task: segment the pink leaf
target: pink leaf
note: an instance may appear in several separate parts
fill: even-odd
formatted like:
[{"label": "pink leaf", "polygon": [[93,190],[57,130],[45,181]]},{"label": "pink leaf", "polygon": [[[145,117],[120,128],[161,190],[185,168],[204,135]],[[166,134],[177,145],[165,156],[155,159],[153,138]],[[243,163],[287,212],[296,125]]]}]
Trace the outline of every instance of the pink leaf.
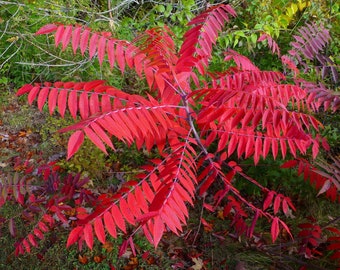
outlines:
[{"label": "pink leaf", "polygon": [[281,196],[279,195],[277,196],[276,197],[274,201],[273,210],[274,208],[274,214],[278,214],[277,213],[279,210],[281,202]]},{"label": "pink leaf", "polygon": [[162,220],[161,220],[160,216],[156,216],[154,219],[154,223],[153,230],[152,235],[153,233],[153,239],[155,248],[157,248],[158,245],[164,232],[165,227]]},{"label": "pink leaf", "polygon": [[26,84],[23,86],[17,91],[16,96],[20,96],[26,93],[30,92],[33,87],[31,84]]},{"label": "pink leaf", "polygon": [[58,26],[54,24],[48,24],[44,26],[39,29],[35,34],[35,35],[39,35],[46,34],[53,32],[58,28]]},{"label": "pink leaf", "polygon": [[298,163],[298,161],[296,160],[290,160],[286,162],[282,165],[281,164],[281,168],[290,168],[295,167]]},{"label": "pink leaf", "polygon": [[117,226],[125,233],[126,233],[126,226],[122,215],[117,205],[113,204],[115,205],[112,205],[111,212]]},{"label": "pink leaf", "polygon": [[85,127],[84,130],[85,133],[88,138],[102,151],[106,154],[107,154],[107,152],[105,146],[102,141],[93,130],[89,127]]},{"label": "pink leaf", "polygon": [[88,41],[90,33],[89,29],[85,29],[82,33],[81,35],[80,42],[80,46],[81,54],[84,55],[84,53],[87,47],[88,43]]},{"label": "pink leaf", "polygon": [[95,233],[98,239],[101,243],[105,244],[105,233],[103,224],[101,218],[96,218],[94,222],[94,227]]},{"label": "pink leaf", "polygon": [[39,92],[40,88],[40,86],[37,86],[33,87],[30,91],[28,95],[28,103],[31,105],[37,96]]},{"label": "pink leaf", "polygon": [[39,229],[44,232],[48,232],[49,230],[46,224],[45,223],[40,221],[38,224]]},{"label": "pink leaf", "polygon": [[275,192],[273,191],[269,191],[271,192],[268,192],[267,196],[263,204],[263,209],[264,211],[271,205]]},{"label": "pink leaf", "polygon": [[68,25],[68,27],[67,25],[63,34],[62,43],[62,50],[65,50],[70,41],[72,33],[72,27],[73,29],[72,25]]},{"label": "pink leaf", "polygon": [[29,242],[25,239],[22,241],[22,243],[27,253],[30,253],[31,251]]},{"label": "pink leaf", "polygon": [[62,41],[65,28],[63,25],[59,25],[56,31],[55,36],[55,46],[58,47],[59,43]]},{"label": "pink leaf", "polygon": [[35,239],[33,234],[28,234],[27,238],[28,238],[29,241],[32,246],[37,247],[38,245],[36,241],[36,239]]},{"label": "pink leaf", "polygon": [[64,117],[66,109],[67,98],[68,92],[65,90],[61,90],[59,93],[58,98],[57,105],[59,109],[59,114],[60,112],[61,117]]},{"label": "pink leaf", "polygon": [[114,222],[113,218],[110,212],[105,212],[104,215],[104,222],[106,229],[110,234],[112,237],[116,238],[117,236],[116,226]]},{"label": "pink leaf", "polygon": [[279,221],[278,217],[274,217],[272,223],[271,228],[271,232],[272,242],[274,243],[276,240],[278,236],[280,231],[279,226]]},{"label": "pink leaf", "polygon": [[115,55],[117,60],[117,62],[122,74],[124,73],[125,67],[125,60],[123,47],[119,42],[116,47]]},{"label": "pink leaf", "polygon": [[98,34],[96,33],[92,34],[92,35],[90,39],[89,46],[89,55],[90,59],[93,57],[97,49],[98,38]]},{"label": "pink leaf", "polygon": [[69,94],[68,103],[69,110],[73,118],[76,119],[77,115],[78,105],[78,96],[76,91],[73,91]]},{"label": "pink leaf", "polygon": [[73,53],[76,54],[76,52],[79,46],[80,40],[81,27],[80,26],[76,26],[72,34],[72,45]]},{"label": "pink leaf", "polygon": [[83,227],[79,226],[78,226],[74,228],[70,233],[68,237],[68,238],[67,242],[66,247],[68,247],[75,243],[78,240],[79,236],[83,231]]},{"label": "pink leaf", "polygon": [[285,197],[282,201],[282,209],[285,215],[287,215],[289,208],[288,209],[288,204],[286,200],[286,199]]},{"label": "pink leaf", "polygon": [[42,109],[47,99],[48,93],[49,95],[49,88],[47,87],[43,87],[45,88],[42,88],[39,94],[37,102],[38,102],[38,108],[41,112],[42,110]]},{"label": "pink leaf", "polygon": [[81,131],[77,131],[73,133],[69,139],[68,144],[68,154],[67,159],[69,159],[78,151],[84,140],[84,133]]},{"label": "pink leaf", "polygon": [[106,38],[102,36],[103,37],[100,37],[98,44],[98,55],[99,63],[102,64],[104,59],[105,54],[106,44],[107,39]]},{"label": "pink leaf", "polygon": [[49,111],[50,115],[52,115],[55,109],[57,102],[58,93],[58,89],[54,88],[50,91],[48,98],[48,103]]},{"label": "pink leaf", "polygon": [[110,66],[111,70],[114,66],[115,60],[114,46],[114,42],[112,40],[108,40],[107,45],[107,51],[108,59]]},{"label": "pink leaf", "polygon": [[93,246],[94,239],[93,238],[93,232],[92,225],[89,223],[87,223],[84,227],[84,238],[86,243],[88,247],[92,250]]},{"label": "pink leaf", "polygon": [[41,239],[44,239],[44,236],[42,232],[37,228],[35,228],[33,232],[34,232],[34,236],[35,234],[39,239],[43,240]]}]

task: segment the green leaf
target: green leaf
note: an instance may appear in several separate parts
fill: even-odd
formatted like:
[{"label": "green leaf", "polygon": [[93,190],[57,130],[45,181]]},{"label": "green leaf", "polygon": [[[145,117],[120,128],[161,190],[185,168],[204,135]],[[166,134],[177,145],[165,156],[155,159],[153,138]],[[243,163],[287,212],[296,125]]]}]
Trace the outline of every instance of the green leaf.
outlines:
[{"label": "green leaf", "polygon": [[161,13],[164,13],[165,11],[165,7],[162,5],[158,5],[155,7],[156,11],[157,11]]}]

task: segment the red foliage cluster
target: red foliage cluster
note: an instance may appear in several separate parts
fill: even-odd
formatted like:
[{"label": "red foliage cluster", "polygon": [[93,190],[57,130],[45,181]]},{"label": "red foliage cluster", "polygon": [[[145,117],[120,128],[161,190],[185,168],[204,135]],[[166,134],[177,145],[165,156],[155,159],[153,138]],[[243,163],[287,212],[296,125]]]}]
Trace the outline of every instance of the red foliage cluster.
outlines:
[{"label": "red foliage cluster", "polygon": [[[68,110],[75,120],[80,119],[77,123],[61,130],[61,132],[72,131],[68,146],[68,158],[72,157],[82,145],[85,136],[106,154],[106,146],[115,149],[111,136],[129,145],[135,144],[138,149],[144,148],[148,151],[157,148],[160,158],[149,161],[135,179],[124,183],[116,193],[99,194],[90,212],[85,211],[80,201],[76,209],[77,213],[67,243],[67,247],[77,242],[81,247],[83,242],[92,249],[95,238],[105,244],[107,234],[117,238],[117,230],[127,233],[127,226],[143,230],[145,236],[156,248],[166,230],[179,235],[188,218],[188,204],[194,205],[195,196],[203,196],[209,192],[213,184],[220,181],[225,187],[215,193],[213,205],[204,205],[211,211],[222,205],[224,217],[230,217],[238,234],[252,235],[258,218],[266,218],[271,224],[271,235],[273,242],[277,239],[282,228],[290,234],[289,228],[279,215],[280,208],[286,214],[295,209],[290,199],[264,187],[244,173],[235,160],[240,158],[253,159],[255,165],[270,154],[274,159],[280,156],[283,160],[289,155],[296,157],[311,150],[313,157],[317,157],[322,140],[318,134],[321,124],[311,113],[314,105],[305,90],[296,85],[286,83],[284,74],[274,71],[261,71],[247,58],[232,50],[226,52],[225,61],[233,62],[237,65],[217,74],[208,72],[209,61],[219,32],[236,12],[228,5],[219,5],[210,8],[189,22],[190,29],[184,36],[184,41],[177,54],[171,31],[167,28],[157,28],[148,30],[132,42],[111,38],[108,33],[95,33],[83,26],[66,26],[59,24],[50,24],[41,28],[36,34],[53,34],[56,47],[61,43],[63,51],[71,44],[74,54],[79,48],[83,56],[87,50],[90,58],[97,57],[101,64],[108,60],[110,67],[117,66],[123,74],[126,66],[136,71],[137,75],[146,80],[151,92],[144,96],[128,94],[99,80],[79,83],[73,82],[38,83],[25,85],[17,92],[18,96],[28,93],[28,100],[30,104],[36,100],[40,111],[46,103],[51,114],[57,112],[63,117]],[[23,246],[29,253],[30,245],[37,246],[33,234],[39,239],[43,230],[53,225],[53,219],[57,218],[66,224],[71,221],[63,214],[70,209],[61,207],[60,200],[54,198],[45,208],[50,214],[44,215],[36,230],[17,246],[18,253],[23,253]],[[235,174],[239,175],[260,188],[266,195],[263,207],[259,208],[246,199],[233,184]],[[130,236],[123,244],[121,254],[129,245],[133,250],[133,242]],[[68,188],[78,185],[72,178]],[[76,194],[71,192],[63,195],[70,198]],[[246,219],[251,219],[251,224],[247,226]],[[273,52],[279,53],[278,48],[273,47]],[[267,39],[273,46],[273,41],[267,37],[262,37]],[[269,208],[273,204],[273,213]]]}]

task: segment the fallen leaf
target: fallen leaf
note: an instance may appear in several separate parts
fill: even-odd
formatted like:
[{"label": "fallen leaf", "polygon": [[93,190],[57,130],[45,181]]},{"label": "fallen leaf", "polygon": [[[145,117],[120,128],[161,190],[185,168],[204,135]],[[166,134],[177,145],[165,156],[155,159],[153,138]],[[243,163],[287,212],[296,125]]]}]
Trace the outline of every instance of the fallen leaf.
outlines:
[{"label": "fallen leaf", "polygon": [[79,254],[78,257],[79,262],[83,264],[87,264],[88,263],[88,259],[86,255],[84,255],[84,256]]},{"label": "fallen leaf", "polygon": [[192,268],[190,269],[195,270],[199,270],[203,269],[204,265],[203,260],[200,258],[192,258],[192,261],[196,264],[190,267]]},{"label": "fallen leaf", "polygon": [[103,244],[103,247],[107,252],[111,252],[113,250],[113,246],[112,242],[105,242],[105,244]]},{"label": "fallen leaf", "polygon": [[98,256],[94,256],[93,260],[95,261],[93,262],[100,263],[105,259],[105,257],[101,255],[96,255]]}]

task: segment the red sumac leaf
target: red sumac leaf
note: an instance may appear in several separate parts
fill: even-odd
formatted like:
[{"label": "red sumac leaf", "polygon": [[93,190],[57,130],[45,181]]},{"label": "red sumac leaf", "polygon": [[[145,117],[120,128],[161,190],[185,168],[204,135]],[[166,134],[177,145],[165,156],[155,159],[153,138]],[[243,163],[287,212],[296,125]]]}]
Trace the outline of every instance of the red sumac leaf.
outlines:
[{"label": "red sumac leaf", "polygon": [[94,93],[90,96],[89,105],[91,115],[93,115],[99,112],[100,112],[100,106],[98,95],[97,93]]},{"label": "red sumac leaf", "polygon": [[288,204],[285,197],[282,201],[282,209],[285,215],[286,213],[287,215],[289,208],[288,209]]},{"label": "red sumac leaf", "polygon": [[110,66],[111,70],[114,66],[115,60],[114,46],[114,42],[112,40],[108,40],[107,45],[107,51],[108,59]]},{"label": "red sumac leaf", "polygon": [[135,194],[137,202],[139,205],[139,206],[142,210],[142,211],[146,213],[148,211],[148,207],[145,196],[140,187],[138,186],[136,186],[135,189]]},{"label": "red sumac leaf", "polygon": [[102,36],[102,38],[101,36],[98,42],[98,55],[99,63],[102,64],[104,59],[106,46],[106,38]]},{"label": "red sumac leaf", "polygon": [[228,145],[228,156],[231,156],[235,150],[238,142],[238,138],[237,134],[232,134],[231,138]]},{"label": "red sumac leaf", "polygon": [[102,112],[107,112],[111,111],[112,108],[110,96],[107,95],[103,95],[101,99],[101,102]]},{"label": "red sumac leaf", "polygon": [[122,74],[124,73],[125,67],[125,60],[123,47],[119,42],[116,47],[115,55],[117,60],[117,62]]},{"label": "red sumac leaf", "polygon": [[298,161],[296,160],[290,160],[286,162],[282,165],[281,164],[281,168],[290,168],[295,167],[298,163]]},{"label": "red sumac leaf", "polygon": [[340,251],[340,242],[338,242],[336,243],[331,244],[326,248],[329,250],[336,250]]},{"label": "red sumac leaf", "polygon": [[41,232],[42,231],[37,228],[35,228],[33,232],[34,232],[34,236],[35,235],[40,239],[42,240],[44,237],[43,233]]},{"label": "red sumac leaf", "polygon": [[58,28],[58,26],[54,24],[48,24],[46,25],[45,25],[38,30],[35,34],[35,35],[39,35],[46,34],[53,32]]},{"label": "red sumac leaf", "polygon": [[105,212],[104,215],[104,222],[106,229],[110,234],[113,238],[116,238],[117,236],[116,226],[114,222],[113,218],[110,212]]},{"label": "red sumac leaf", "polygon": [[62,43],[62,50],[65,50],[70,41],[72,33],[72,27],[73,29],[72,25],[68,25],[68,27],[67,25],[63,34]]},{"label": "red sumac leaf", "polygon": [[152,202],[149,207],[149,210],[150,212],[157,211],[163,206],[164,202],[170,191],[171,187],[171,185],[164,185],[156,194]]},{"label": "red sumac leaf", "polygon": [[40,88],[40,86],[37,86],[33,87],[30,91],[28,95],[28,102],[31,106],[33,102],[37,96],[39,92]]},{"label": "red sumac leaf", "polygon": [[95,80],[88,82],[83,85],[84,92],[85,91],[90,91],[101,85],[102,85],[106,82],[103,80]]},{"label": "red sumac leaf", "polygon": [[68,100],[68,107],[71,114],[74,119],[76,119],[77,115],[78,105],[78,96],[76,91],[72,91],[69,95]]},{"label": "red sumac leaf", "polygon": [[154,217],[160,213],[156,211],[153,212],[149,212],[142,215],[137,218],[136,221],[139,222],[144,223]]},{"label": "red sumac leaf", "polygon": [[68,237],[68,238],[67,242],[66,247],[68,247],[75,243],[78,239],[81,233],[82,233],[84,229],[82,226],[78,226],[74,228],[70,233]]},{"label": "red sumac leaf", "polygon": [[61,90],[59,93],[58,98],[57,105],[59,109],[60,116],[64,118],[65,113],[66,109],[67,99],[68,91],[66,90]]},{"label": "red sumac leaf", "polygon": [[27,238],[28,238],[29,241],[32,246],[37,247],[38,245],[36,241],[36,239],[35,239],[33,234],[28,234]]},{"label": "red sumac leaf", "polygon": [[77,48],[78,50],[80,40],[81,26],[76,26],[74,30],[73,29],[72,38],[72,45],[73,53],[76,54]]},{"label": "red sumac leaf", "polygon": [[271,228],[271,232],[272,242],[274,243],[276,240],[279,234],[280,230],[279,225],[279,221],[278,217],[274,217],[272,223]]},{"label": "red sumac leaf", "polygon": [[90,33],[89,29],[85,29],[82,33],[81,35],[80,42],[80,46],[81,54],[84,55],[84,53],[87,47],[88,43],[88,41]]},{"label": "red sumac leaf", "polygon": [[128,247],[128,242],[129,244],[128,240],[124,240],[119,249],[119,257],[123,256],[126,252]]},{"label": "red sumac leaf", "polygon": [[257,209],[256,211],[250,227],[249,228],[247,236],[248,234],[248,237],[252,237],[257,221],[260,215],[260,211]]},{"label": "red sumac leaf", "polygon": [[93,232],[92,225],[89,223],[87,223],[84,227],[84,231],[83,229],[84,234],[84,238],[86,243],[88,247],[92,250],[93,246],[94,239],[93,238]]},{"label": "red sumac leaf", "polygon": [[79,109],[80,115],[82,119],[87,119],[89,115],[89,102],[87,92],[82,92],[79,97]]},{"label": "red sumac leaf", "polygon": [[263,209],[264,211],[271,205],[275,192],[273,191],[269,191],[271,192],[268,192],[267,196],[263,204]]},{"label": "red sumac leaf", "polygon": [[24,254],[24,250],[22,244],[23,243],[17,243],[16,246],[15,252],[15,256],[18,256],[20,254]]},{"label": "red sumac leaf", "polygon": [[293,235],[291,233],[289,228],[286,224],[286,223],[281,220],[279,220],[281,225],[282,225],[282,226],[290,236],[293,240]]},{"label": "red sumac leaf", "polygon": [[133,238],[130,236],[128,240],[128,242],[130,246],[132,253],[135,257],[137,256],[136,251],[135,245],[133,241]]},{"label": "red sumac leaf", "polygon": [[49,111],[50,115],[52,115],[55,109],[57,102],[58,93],[58,89],[54,88],[50,90],[48,98],[48,103]]},{"label": "red sumac leaf", "polygon": [[126,233],[126,227],[125,222],[123,218],[122,214],[117,205],[113,204],[115,205],[112,205],[111,212],[115,222],[120,229],[125,233]]},{"label": "red sumac leaf", "polygon": [[68,154],[67,159],[69,159],[78,151],[84,140],[84,134],[81,130],[74,132],[69,139],[68,144]]},{"label": "red sumac leaf", "polygon": [[255,144],[254,161],[255,166],[259,161],[260,159],[260,155],[262,154],[262,140],[261,136],[257,136],[256,139]]},{"label": "red sumac leaf", "polygon": [[25,239],[22,241],[22,243],[27,253],[30,253],[31,251],[29,242]]},{"label": "red sumac leaf", "polygon": [[164,232],[165,227],[163,222],[160,216],[156,216],[154,219],[154,224],[152,233],[153,235],[153,239],[155,248],[157,248],[158,245]]},{"label": "red sumac leaf", "polygon": [[340,251],[336,252],[329,258],[334,259],[336,259],[334,260],[340,259],[340,252],[338,252]]},{"label": "red sumac leaf", "polygon": [[38,227],[39,227],[41,231],[46,232],[50,231],[49,230],[47,226],[44,222],[40,221],[39,223],[38,221]]},{"label": "red sumac leaf", "polygon": [[121,212],[125,218],[130,224],[134,225],[135,223],[134,216],[133,218],[132,212],[130,208],[130,207],[125,199],[121,199],[120,202],[120,206]]},{"label": "red sumac leaf", "polygon": [[[43,220],[51,226],[53,225],[54,221],[53,217],[52,216],[48,214],[44,214],[43,216]],[[57,211],[60,211],[58,208]]]},{"label": "red sumac leaf", "polygon": [[340,237],[340,230],[334,227],[329,227],[325,229],[339,235]]},{"label": "red sumac leaf", "polygon": [[105,146],[102,141],[98,136],[93,130],[94,129],[88,128],[90,127],[85,127],[84,130],[85,133],[88,138],[102,151],[106,154],[107,154],[107,152]]},{"label": "red sumac leaf", "polygon": [[96,235],[98,239],[101,243],[105,244],[105,233],[103,224],[101,218],[96,218],[94,222],[94,228]]},{"label": "red sumac leaf", "polygon": [[17,91],[16,96],[20,96],[26,93],[30,92],[33,87],[31,84],[26,84],[23,86]]},{"label": "red sumac leaf", "polygon": [[47,99],[47,97],[49,93],[49,88],[47,87],[43,87],[45,88],[42,88],[39,94],[37,102],[38,104],[38,108],[41,112],[42,110],[42,109]]},{"label": "red sumac leaf", "polygon": [[55,36],[55,45],[57,48],[59,44],[62,40],[65,28],[63,25],[59,25],[56,31]]},{"label": "red sumac leaf", "polygon": [[279,210],[281,202],[281,196],[279,195],[278,194],[275,198],[273,206],[274,214],[278,214],[277,213]]},{"label": "red sumac leaf", "polygon": [[112,149],[114,149],[114,147],[112,143],[112,142],[108,136],[101,127],[97,123],[93,122],[91,125],[91,127],[102,140]]},{"label": "red sumac leaf", "polygon": [[98,38],[98,34],[96,33],[92,34],[92,35],[90,39],[89,46],[89,55],[90,59],[93,57],[97,49]]}]

